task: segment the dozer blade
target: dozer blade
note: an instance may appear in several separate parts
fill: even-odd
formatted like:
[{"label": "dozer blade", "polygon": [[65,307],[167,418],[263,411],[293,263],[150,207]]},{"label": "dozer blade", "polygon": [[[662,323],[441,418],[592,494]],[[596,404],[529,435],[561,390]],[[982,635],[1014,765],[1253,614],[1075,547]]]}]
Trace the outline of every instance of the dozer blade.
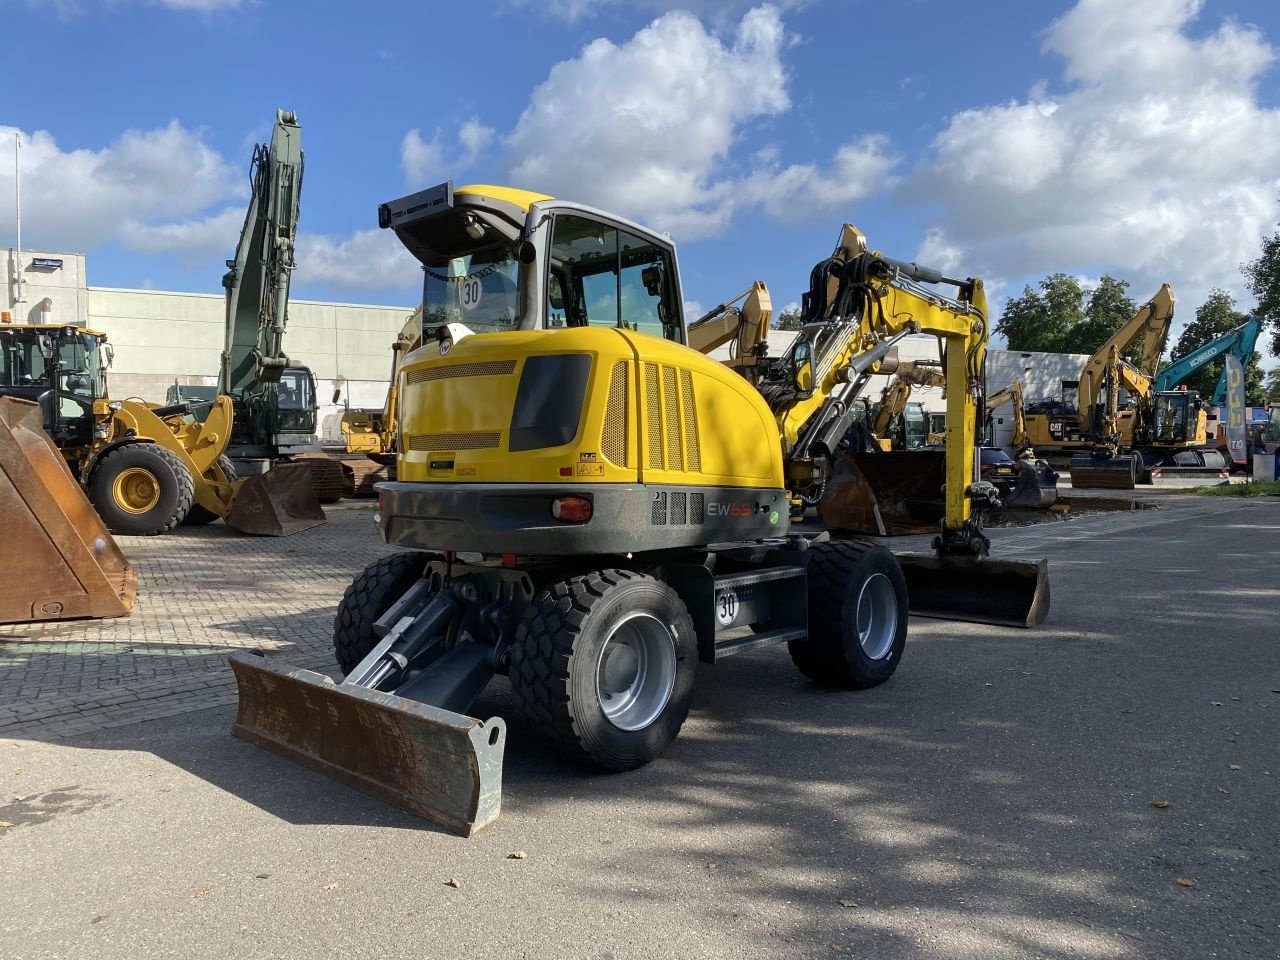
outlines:
[{"label": "dozer blade", "polygon": [[1074,455],[1070,462],[1071,487],[1081,489],[1097,488],[1108,489],[1135,489],[1139,472],[1136,456],[1130,455],[1112,456],[1097,454]]},{"label": "dozer blade", "polygon": [[310,468],[303,464],[282,464],[246,479],[237,488],[226,523],[240,532],[264,536],[287,536],[327,522],[312,484]]},{"label": "dozer blade", "polygon": [[496,819],[500,812],[505,724],[500,717],[482,721],[398,696],[359,687],[340,686],[319,673],[272,664],[256,653],[241,651],[229,658],[238,684],[239,704],[232,734],[400,808],[430,820],[465,837]]},{"label": "dozer blade", "polygon": [[919,616],[1007,626],[1032,627],[1042,623],[1048,614],[1050,603],[1047,559],[1016,561],[955,557],[939,558],[933,555],[899,554],[897,558],[906,577],[910,612]]},{"label": "dozer blade", "polygon": [[125,616],[132,611],[138,579],[69,470],[62,456],[44,430],[40,405],[12,398],[0,398],[0,506],[6,549],[13,558],[12,570],[0,579],[0,623],[63,619]]},{"label": "dozer blade", "polygon": [[837,462],[817,510],[823,522],[829,529],[865,533],[879,536],[934,532],[944,514],[943,488],[945,476],[945,451],[895,451],[846,454]]}]

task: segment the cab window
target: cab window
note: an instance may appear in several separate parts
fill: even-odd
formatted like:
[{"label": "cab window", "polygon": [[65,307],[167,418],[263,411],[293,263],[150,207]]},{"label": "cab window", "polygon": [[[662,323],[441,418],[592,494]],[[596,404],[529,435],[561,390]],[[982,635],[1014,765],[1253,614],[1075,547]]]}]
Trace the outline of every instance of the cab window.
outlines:
[{"label": "cab window", "polygon": [[683,340],[670,251],[648,239],[622,231],[610,225],[581,216],[561,215],[554,222],[547,280],[547,320],[549,326],[595,326],[622,327],[678,341]]}]

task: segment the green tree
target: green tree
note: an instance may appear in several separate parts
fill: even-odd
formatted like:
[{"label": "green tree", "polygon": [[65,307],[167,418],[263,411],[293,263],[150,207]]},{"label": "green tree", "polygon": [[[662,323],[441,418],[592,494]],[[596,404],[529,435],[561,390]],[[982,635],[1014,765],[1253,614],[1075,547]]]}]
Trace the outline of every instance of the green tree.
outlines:
[{"label": "green tree", "polygon": [[[1129,283],[1109,276],[1103,276],[1097,288],[1087,291],[1087,302],[1083,319],[1068,330],[1063,342],[1062,352],[1092,354],[1118,330],[1131,319],[1136,310],[1135,302],[1126,294]],[[1142,337],[1123,353],[1129,360],[1135,360],[1140,355]]]},{"label": "green tree", "polygon": [[1271,349],[1272,354],[1280,354],[1280,230],[1268,238],[1263,238],[1260,257],[1242,265],[1242,270],[1251,291],[1257,299],[1256,315],[1260,317],[1265,325],[1270,327],[1272,332]]},{"label": "green tree", "polygon": [[[1236,301],[1227,291],[1215,288],[1211,291],[1206,300],[1196,311],[1195,319],[1186,325],[1172,352],[1172,357],[1181,357],[1233,330],[1247,319],[1246,315],[1235,309]],[[1211,399],[1226,362],[1220,358],[1204,367],[1184,382],[1188,389],[1198,391],[1203,398]],[[1253,404],[1261,403],[1264,393],[1260,354],[1254,353],[1245,365],[1245,391],[1246,403]]]},{"label": "green tree", "polygon": [[1004,337],[1010,350],[1061,352],[1069,330],[1084,318],[1084,292],[1078,280],[1058,272],[1039,282],[1039,292],[1026,285],[1021,297],[1009,299],[994,331]]},{"label": "green tree", "polygon": [[1264,391],[1266,401],[1276,402],[1280,401],[1280,367],[1275,367],[1265,373]]},{"label": "green tree", "polygon": [[[1086,289],[1076,278],[1057,272],[1040,281],[1038,291],[1027,285],[1020,297],[1009,299],[994,331],[1003,336],[1011,350],[1092,354],[1134,314],[1136,305],[1127,294],[1128,282],[1104,275],[1096,288]],[[1135,357],[1140,349],[1136,343],[1126,352],[1126,356]]]},{"label": "green tree", "polygon": [[788,310],[784,309],[774,319],[772,326],[774,330],[797,331],[801,328],[801,313],[799,309],[792,309]]}]

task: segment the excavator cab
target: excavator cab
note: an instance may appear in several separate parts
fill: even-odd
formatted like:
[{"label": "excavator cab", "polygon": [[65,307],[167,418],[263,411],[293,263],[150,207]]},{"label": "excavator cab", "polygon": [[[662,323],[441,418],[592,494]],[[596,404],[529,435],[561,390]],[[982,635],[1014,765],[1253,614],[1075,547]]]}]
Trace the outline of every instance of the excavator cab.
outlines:
[{"label": "excavator cab", "polygon": [[1158,445],[1178,445],[1196,441],[1196,422],[1201,406],[1199,395],[1192,391],[1171,391],[1159,394],[1154,404],[1153,421],[1153,442]]}]

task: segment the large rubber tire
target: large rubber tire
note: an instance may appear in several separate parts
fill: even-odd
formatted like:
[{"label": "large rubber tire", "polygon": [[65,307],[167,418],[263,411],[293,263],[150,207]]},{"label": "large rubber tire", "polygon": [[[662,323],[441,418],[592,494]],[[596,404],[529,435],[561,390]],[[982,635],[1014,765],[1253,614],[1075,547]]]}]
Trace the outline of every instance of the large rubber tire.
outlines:
[{"label": "large rubber tire", "polygon": [[830,541],[813,545],[807,570],[808,586],[808,639],[788,643],[793,663],[805,675],[822,685],[850,689],[864,689],[882,684],[894,674],[901,659],[907,635],[908,597],[905,576],[893,555],[882,547],[857,541]]},{"label": "large rubber tire", "polygon": [[[194,495],[194,482],[183,460],[172,452],[154,443],[136,442],[119,447],[105,454],[95,467],[88,485],[89,499],[108,528],[114,533],[130,535],[155,535],[169,531],[181,523],[191,508]],[[117,498],[117,491],[131,486],[131,480],[154,485],[154,498],[145,506],[137,504],[131,508]]]},{"label": "large rubber tire", "polygon": [[373,629],[375,622],[422,577],[426,564],[431,560],[442,559],[439,554],[414,551],[393,553],[367,566],[347,588],[338,607],[334,622],[333,643],[337,663],[344,675],[360,663],[379,641]]},{"label": "large rubber tire", "polygon": [[[525,613],[511,652],[510,682],[525,717],[536,732],[574,760],[599,769],[617,771],[637,768],[656,758],[675,739],[690,709],[697,662],[697,640],[688,610],[673,589],[653,577],[612,568],[570,578],[541,590]],[[619,681],[610,664],[621,662],[620,672],[624,676],[639,662],[646,667],[635,672],[635,692],[601,689]],[[618,709],[624,703],[632,703],[634,712]],[[606,702],[614,713],[614,720],[605,711]]]},{"label": "large rubber tire", "polygon": [[[182,523],[186,526],[200,526],[207,525],[219,519],[218,515],[211,512],[194,501]],[[217,461],[228,481],[235,482],[238,478],[234,465],[228,456],[220,455]]]}]

